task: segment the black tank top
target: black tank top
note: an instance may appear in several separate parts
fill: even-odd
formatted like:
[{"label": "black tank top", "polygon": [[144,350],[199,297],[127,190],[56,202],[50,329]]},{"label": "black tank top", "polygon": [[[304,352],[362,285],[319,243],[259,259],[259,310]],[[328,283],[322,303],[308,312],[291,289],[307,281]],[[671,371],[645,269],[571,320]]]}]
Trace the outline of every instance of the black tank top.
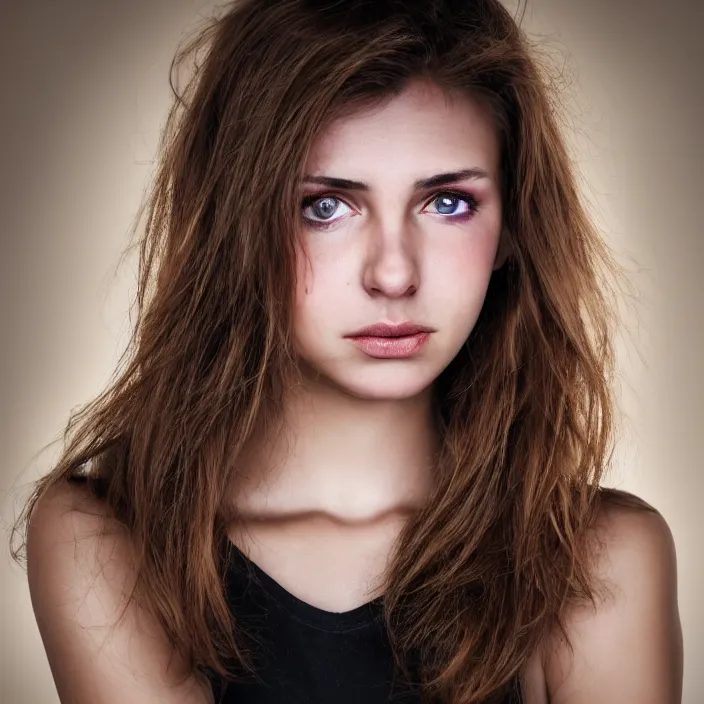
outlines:
[{"label": "black tank top", "polygon": [[[228,600],[233,613],[247,633],[257,639],[250,641],[247,648],[254,658],[259,681],[252,675],[245,675],[246,682],[224,683],[208,669],[205,670],[212,686],[216,704],[388,704],[416,704],[421,701],[417,687],[393,676],[393,659],[383,622],[382,597],[346,612],[338,613],[323,610],[297,599],[230,542],[231,564],[227,577]],[[501,704],[520,704],[521,700],[517,685]]]}]

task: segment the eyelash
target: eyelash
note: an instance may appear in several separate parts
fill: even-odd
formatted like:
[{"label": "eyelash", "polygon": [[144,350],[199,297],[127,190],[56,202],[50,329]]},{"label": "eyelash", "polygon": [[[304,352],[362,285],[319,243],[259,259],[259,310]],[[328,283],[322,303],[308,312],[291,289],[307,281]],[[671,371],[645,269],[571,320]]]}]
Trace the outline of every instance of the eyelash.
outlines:
[{"label": "eyelash", "polygon": [[[449,215],[443,217],[445,219],[457,222],[468,220],[475,216],[479,209],[479,204],[475,197],[465,192],[453,190],[443,190],[435,193],[426,203],[425,207],[442,196],[447,195],[458,199],[465,202],[469,207],[469,212],[459,215]],[[333,193],[320,193],[318,194],[312,194],[304,198],[302,202],[302,208],[304,209],[318,201],[327,198],[333,198],[340,201],[345,202],[344,199]],[[316,229],[327,230],[332,228],[338,221],[334,221],[328,222],[315,220],[303,216],[303,220],[308,224]]]}]

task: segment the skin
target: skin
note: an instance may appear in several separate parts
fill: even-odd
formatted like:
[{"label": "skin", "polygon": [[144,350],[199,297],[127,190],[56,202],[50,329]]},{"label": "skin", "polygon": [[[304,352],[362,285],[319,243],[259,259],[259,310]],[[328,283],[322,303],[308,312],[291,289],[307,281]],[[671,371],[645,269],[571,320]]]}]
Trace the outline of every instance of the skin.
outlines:
[{"label": "skin", "polygon": [[[463,97],[450,102],[432,85],[417,82],[385,106],[330,123],[313,144],[304,175],[341,177],[369,184],[369,191],[346,190],[302,182],[301,199],[314,195],[330,208],[331,214],[309,205],[302,208],[302,216],[331,226],[325,230],[305,221],[299,253],[294,329],[297,349],[306,366],[305,383],[291,394],[286,411],[289,434],[261,440],[252,457],[253,475],[266,476],[266,497],[257,491],[247,498],[261,513],[269,505],[293,511],[316,510],[344,519],[375,515],[402,503],[420,501],[428,489],[428,461],[438,442],[431,421],[431,385],[467,340],[481,310],[492,273],[506,260],[501,228],[498,141],[490,118],[478,103]],[[372,323],[407,321],[430,326],[435,330],[421,352],[409,359],[381,360],[369,357],[344,337]],[[485,177],[461,179],[440,187],[414,190],[415,180],[471,168],[483,170]],[[450,189],[461,191],[478,206],[457,198],[444,205],[441,198]]]},{"label": "skin", "polygon": [[[230,538],[290,593],[318,608],[339,612],[352,609],[378,595],[394,541],[409,514],[425,500],[430,483],[429,460],[438,445],[431,418],[430,387],[470,334],[484,301],[490,277],[505,261],[506,245],[502,232],[497,141],[489,115],[469,97],[450,102],[432,85],[416,83],[382,107],[331,123],[316,139],[304,173],[352,179],[369,184],[369,191],[344,191],[302,183],[302,199],[314,192],[340,199],[328,203],[335,224],[326,231],[306,223],[300,245],[294,326],[297,349],[305,364],[304,381],[288,398],[285,430],[274,437],[256,436],[243,459],[237,505],[247,519],[243,530],[231,531]],[[129,538],[117,529],[97,550],[96,537],[105,508],[80,489],[65,484],[38,503],[30,528],[27,547],[28,575],[34,611],[61,700],[74,704],[165,701],[174,704],[213,702],[208,683],[194,675],[177,687],[174,683],[187,664],[172,656],[165,633],[133,603],[124,622],[102,645],[124,602],[124,593],[134,578]],[[669,528],[661,516],[614,508],[604,512],[594,530],[603,543],[596,572],[610,588],[595,610],[582,608],[564,616],[574,649],[573,657],[558,634],[550,634],[525,667],[525,704],[675,704],[681,701],[682,637],[677,607],[675,550]],[[371,359],[344,337],[361,327],[378,322],[413,321],[435,329],[420,355],[404,360]],[[415,180],[475,166],[488,176],[421,191],[412,189]],[[467,203],[438,200],[447,188],[463,189],[480,207],[470,219],[452,221],[447,213],[465,213]],[[306,207],[301,214],[318,220],[324,210]]]},{"label": "skin", "polygon": [[[305,170],[305,174],[339,176],[369,184],[369,192],[336,190],[304,183],[302,194],[336,195],[332,203],[323,202],[333,213],[324,220],[311,205],[305,206],[303,215],[331,228],[323,231],[311,223],[306,225],[299,261],[299,278],[294,326],[298,351],[345,407],[381,408],[420,396],[428,404],[426,391],[467,339],[480,313],[492,272],[501,263],[496,261],[501,225],[501,201],[498,180],[499,147],[492,123],[484,111],[469,98],[456,98],[456,104],[447,105],[443,95],[425,84],[416,84],[384,108],[332,123],[316,141]],[[376,321],[400,322],[408,320],[435,328],[427,348],[409,360],[372,360],[342,337]],[[417,179],[471,168],[483,169],[487,177],[457,180],[446,186],[417,190],[412,186]],[[450,186],[477,200],[478,206],[456,199],[444,206],[438,199]]]}]

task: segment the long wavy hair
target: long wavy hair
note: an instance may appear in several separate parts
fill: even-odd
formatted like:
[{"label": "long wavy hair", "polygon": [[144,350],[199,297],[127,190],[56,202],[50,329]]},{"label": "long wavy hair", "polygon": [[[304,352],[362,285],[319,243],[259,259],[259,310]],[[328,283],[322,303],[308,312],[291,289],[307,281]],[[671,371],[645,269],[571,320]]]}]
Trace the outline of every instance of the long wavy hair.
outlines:
[{"label": "long wavy hair", "polygon": [[[228,528],[240,519],[231,499],[237,486],[238,460],[257,427],[276,428],[289,386],[300,372],[292,341],[291,317],[301,205],[298,185],[313,139],[330,119],[392,99],[413,79],[428,79],[451,95],[463,92],[489,106],[500,139],[502,207],[510,254],[504,266],[493,273],[482,312],[464,347],[435,382],[435,407],[441,441],[429,500],[411,516],[399,537],[384,583],[384,622],[397,666],[407,675],[412,660],[426,700],[466,704],[493,700],[503,694],[550,632],[557,628],[566,636],[563,617],[568,606],[595,600],[598,593],[590,537],[601,504],[620,495],[599,485],[613,455],[616,409],[613,387],[618,294],[630,285],[588,213],[562,132],[566,122],[548,63],[499,0],[271,0],[237,0],[208,22],[178,50],[170,69],[174,101],[161,138],[153,184],[140,205],[130,248],[140,246],[137,316],[131,339],[106,390],[69,419],[60,460],[38,482],[12,532],[25,528],[17,561],[35,503],[56,483],[81,477],[131,535],[139,570],[133,596],[159,620],[173,645],[193,667],[234,680],[253,667],[241,627],[228,606],[225,579],[229,565]],[[184,85],[173,79],[189,60]]]}]

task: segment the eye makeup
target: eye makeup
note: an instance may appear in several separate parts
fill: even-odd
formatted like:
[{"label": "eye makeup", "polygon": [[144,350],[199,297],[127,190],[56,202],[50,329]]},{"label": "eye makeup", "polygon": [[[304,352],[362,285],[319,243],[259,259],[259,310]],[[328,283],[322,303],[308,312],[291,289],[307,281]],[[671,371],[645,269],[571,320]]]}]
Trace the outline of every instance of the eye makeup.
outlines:
[{"label": "eye makeup", "polygon": [[[431,213],[439,216],[443,219],[454,223],[467,221],[475,216],[479,209],[479,203],[475,196],[467,192],[455,189],[446,189],[435,193],[427,200],[424,208],[443,196],[448,196],[468,205],[468,210],[459,214],[446,215],[442,213]],[[317,202],[327,198],[344,203],[348,207],[352,208],[339,194],[327,192],[306,195],[302,201],[302,210],[306,209]],[[312,228],[323,230],[329,230],[343,220],[346,216],[332,220],[318,220],[302,215],[303,221]]]}]

